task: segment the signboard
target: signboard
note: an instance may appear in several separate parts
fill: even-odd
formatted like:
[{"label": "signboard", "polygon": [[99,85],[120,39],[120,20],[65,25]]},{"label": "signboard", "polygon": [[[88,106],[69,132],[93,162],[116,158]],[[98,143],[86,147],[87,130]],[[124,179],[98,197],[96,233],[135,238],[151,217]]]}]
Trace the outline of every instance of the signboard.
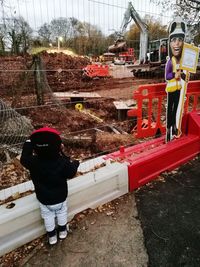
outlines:
[{"label": "signboard", "polygon": [[193,45],[186,43],[185,42],[183,47],[182,54],[182,55],[180,63],[180,69],[185,70],[192,73],[196,73],[196,70],[198,62],[199,52],[199,48]]}]

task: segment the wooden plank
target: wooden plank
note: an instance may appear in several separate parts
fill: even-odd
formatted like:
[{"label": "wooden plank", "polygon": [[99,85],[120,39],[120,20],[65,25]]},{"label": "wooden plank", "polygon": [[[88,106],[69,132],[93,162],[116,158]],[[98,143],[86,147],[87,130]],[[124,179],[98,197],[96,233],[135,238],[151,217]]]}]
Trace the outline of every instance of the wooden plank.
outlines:
[{"label": "wooden plank", "polygon": [[93,92],[56,92],[52,94],[57,98],[61,99],[72,98],[98,98],[102,97],[97,93]]},{"label": "wooden plank", "polygon": [[117,110],[126,110],[131,109],[136,106],[136,101],[135,101],[131,99],[129,100],[114,101],[113,103],[115,106]]},{"label": "wooden plank", "polygon": [[117,119],[121,121],[126,119],[127,117],[127,110],[133,109],[136,105],[136,101],[132,100],[134,99],[128,99],[130,100],[126,100],[114,101],[113,103],[115,106],[117,110],[118,117],[119,118]]}]

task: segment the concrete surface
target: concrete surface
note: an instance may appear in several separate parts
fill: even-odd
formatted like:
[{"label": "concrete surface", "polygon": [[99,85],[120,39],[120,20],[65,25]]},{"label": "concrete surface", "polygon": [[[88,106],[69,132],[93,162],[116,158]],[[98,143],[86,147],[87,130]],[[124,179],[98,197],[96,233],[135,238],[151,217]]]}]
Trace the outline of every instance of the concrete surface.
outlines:
[{"label": "concrete surface", "polygon": [[82,214],[82,219],[77,223],[76,228],[64,241],[60,241],[54,246],[50,247],[46,244],[39,250],[35,249],[32,254],[23,261],[20,266],[33,267],[31,266],[54,267],[62,267],[66,266],[73,267],[118,267],[122,266],[131,267],[146,267],[148,264],[148,257],[144,245],[143,235],[135,203],[135,199],[133,194],[127,194],[112,202],[101,207],[97,210],[90,210],[87,215]]}]

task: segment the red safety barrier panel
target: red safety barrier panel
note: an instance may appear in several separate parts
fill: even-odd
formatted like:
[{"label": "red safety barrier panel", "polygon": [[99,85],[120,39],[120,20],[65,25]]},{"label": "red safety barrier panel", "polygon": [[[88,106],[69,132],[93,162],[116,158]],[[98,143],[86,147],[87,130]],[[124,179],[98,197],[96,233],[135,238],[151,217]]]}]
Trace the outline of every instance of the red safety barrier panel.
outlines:
[{"label": "red safety barrier panel", "polygon": [[107,65],[102,65],[94,64],[90,64],[92,65],[88,65],[82,70],[84,71],[84,75],[85,75],[91,78],[98,77],[108,77],[110,76],[109,71],[109,66]]},{"label": "red safety barrier panel", "polygon": [[184,163],[193,158],[200,153],[200,113],[196,112],[192,112],[185,115],[183,119],[183,126],[182,128],[183,136],[178,139],[172,140],[171,142],[165,143],[164,137],[162,137],[143,143],[127,148],[121,147],[119,151],[110,154],[105,157],[107,159],[112,159],[116,161],[128,163],[129,183],[129,191],[132,191],[137,188],[145,184],[154,179],[161,173],[165,171],[171,170],[179,166]]},{"label": "red safety barrier panel", "polygon": [[[137,107],[128,111],[128,117],[133,117],[137,121],[135,126],[132,131],[136,138],[140,138],[154,136],[158,133],[165,134],[166,101],[166,94],[165,90],[166,84],[164,83],[160,83],[158,84],[152,84],[142,85],[138,87],[138,90],[133,92],[133,98],[137,103]],[[189,81],[188,86],[186,97],[187,96],[184,107],[184,112],[185,114],[190,111],[200,110],[200,80],[196,81]],[[143,114],[144,110],[143,106],[146,104],[148,106],[145,108],[146,114]]]}]

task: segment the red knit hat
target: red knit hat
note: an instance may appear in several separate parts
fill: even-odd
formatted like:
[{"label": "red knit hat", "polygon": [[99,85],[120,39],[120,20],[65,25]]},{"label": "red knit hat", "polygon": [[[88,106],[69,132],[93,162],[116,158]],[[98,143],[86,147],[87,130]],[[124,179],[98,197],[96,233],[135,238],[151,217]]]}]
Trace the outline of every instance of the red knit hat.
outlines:
[{"label": "red knit hat", "polygon": [[56,129],[52,128],[45,126],[47,127],[43,127],[33,131],[31,135],[32,135],[38,132],[50,132],[55,134],[59,136],[60,136],[60,131],[59,133]]}]

